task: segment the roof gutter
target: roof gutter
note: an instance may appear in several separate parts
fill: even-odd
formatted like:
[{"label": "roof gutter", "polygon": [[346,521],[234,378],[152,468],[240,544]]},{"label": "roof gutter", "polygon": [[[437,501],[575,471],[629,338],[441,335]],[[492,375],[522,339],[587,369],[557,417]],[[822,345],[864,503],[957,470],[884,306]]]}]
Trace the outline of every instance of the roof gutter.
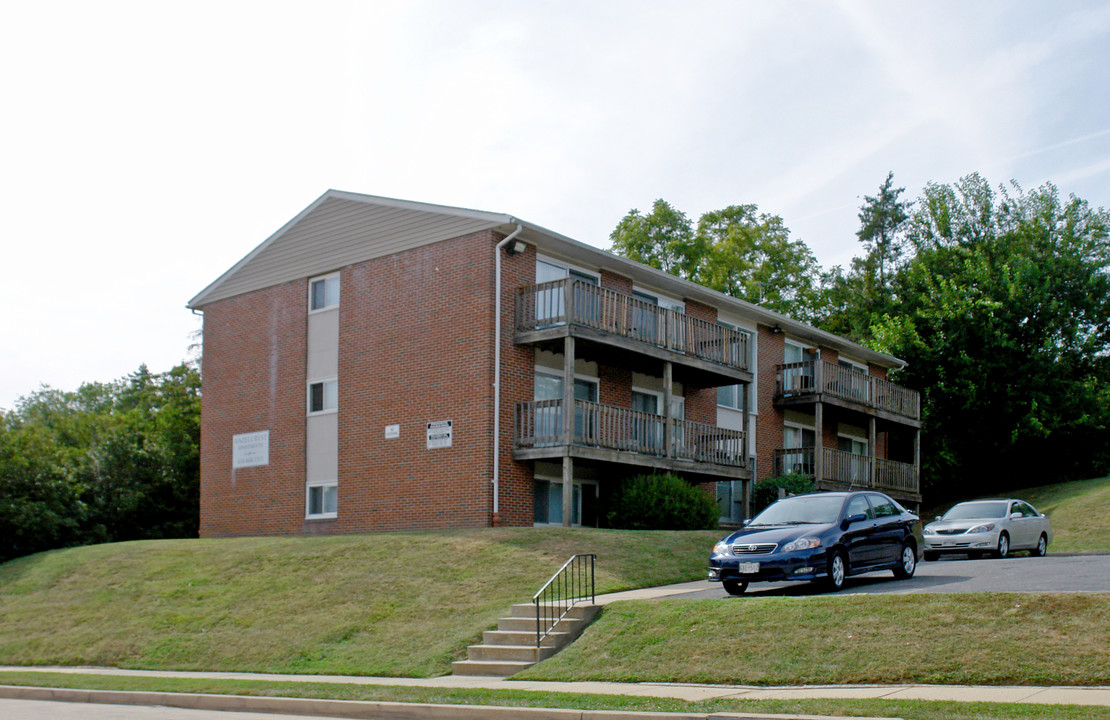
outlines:
[{"label": "roof gutter", "polygon": [[499,507],[500,421],[501,338],[502,317],[501,306],[501,264],[502,250],[520,234],[524,229],[521,223],[511,219],[516,225],[515,230],[495,246],[495,292],[494,296],[495,316],[494,343],[495,342],[493,382],[493,464],[492,487],[493,496],[492,507],[492,526],[500,526]]}]

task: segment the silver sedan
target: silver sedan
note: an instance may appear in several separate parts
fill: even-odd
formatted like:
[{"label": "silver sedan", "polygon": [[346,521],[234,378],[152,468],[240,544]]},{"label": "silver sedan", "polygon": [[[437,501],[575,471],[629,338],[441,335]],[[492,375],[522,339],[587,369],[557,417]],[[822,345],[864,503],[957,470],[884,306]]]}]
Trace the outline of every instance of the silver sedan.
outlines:
[{"label": "silver sedan", "polygon": [[935,560],[943,553],[966,553],[974,557],[989,552],[997,557],[1006,557],[1014,550],[1029,550],[1033,556],[1044,556],[1053,537],[1050,519],[1022,500],[1010,498],[973,501],[960,503],[924,527],[925,560]]}]

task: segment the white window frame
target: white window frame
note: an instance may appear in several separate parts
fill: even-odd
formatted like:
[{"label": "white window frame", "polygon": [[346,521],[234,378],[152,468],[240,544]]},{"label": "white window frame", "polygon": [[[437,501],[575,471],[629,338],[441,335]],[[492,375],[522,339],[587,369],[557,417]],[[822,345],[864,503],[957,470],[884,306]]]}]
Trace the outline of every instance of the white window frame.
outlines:
[{"label": "white window frame", "polygon": [[[341,290],[340,273],[331,273],[329,274],[310,278],[308,284],[308,302],[309,314],[311,314],[333,310],[338,308],[340,303]],[[314,290],[315,285],[321,282],[325,283],[324,300],[324,306],[313,308]]]},{"label": "white window frame", "polygon": [[[328,378],[324,379],[311,380],[306,383],[306,414],[312,416],[322,415],[336,413],[338,410],[338,383],[337,378]],[[316,385],[322,385],[324,408],[319,410],[313,410],[312,398],[313,388]],[[333,386],[334,390],[334,398],[335,404],[331,407],[327,406],[329,385]]]},{"label": "white window frame", "polygon": [[656,398],[656,411],[654,414],[661,416],[665,416],[664,409],[664,403],[665,393],[661,391],[655,390],[633,385],[630,391],[645,395],[649,395]]},{"label": "white window frame", "polygon": [[840,356],[838,360],[838,364],[843,364],[850,367],[864,375],[869,376],[870,374],[869,366],[867,364],[842,356]]},{"label": "white window frame", "polygon": [[870,443],[868,438],[846,432],[838,431],[837,436],[838,440],[842,438],[852,441],[854,443],[859,443],[863,446],[864,452],[860,453],[851,452],[850,454],[866,457],[870,457]]},{"label": "white window frame", "polygon": [[647,300],[647,298],[653,299],[656,305],[662,308],[673,310],[677,312],[685,314],[686,306],[684,300],[674,298],[665,294],[661,294],[656,290],[633,284],[633,293],[638,295],[642,299]]},{"label": "white window frame", "polygon": [[536,254],[537,270],[539,263],[544,263],[551,266],[559,268],[565,271],[564,277],[569,277],[572,272],[578,274],[581,279],[593,279],[599,287],[601,283],[601,278],[600,273],[593,271],[548,256]]},{"label": "white window frame", "polygon": [[[306,482],[305,495],[305,519],[332,519],[337,517],[338,513],[338,483],[336,479],[330,479],[328,480],[317,480]],[[324,494],[321,497],[321,506],[326,508],[326,492],[328,488],[334,489],[335,497],[336,510],[330,512],[325,511],[318,513],[311,513],[312,499],[312,491],[318,489]]]},{"label": "white window frame", "polygon": [[[594,395],[599,399],[590,402],[600,403],[600,385],[599,378],[576,372],[574,375],[574,380],[583,380],[593,385],[595,389]],[[540,365],[534,365],[534,374],[537,376],[542,375],[551,378],[555,378],[562,382],[564,377],[560,372],[549,367]],[[535,397],[535,392],[533,392],[533,400],[538,400]]]},{"label": "white window frame", "polygon": [[[814,434],[814,448],[818,447],[818,439],[816,430],[814,426],[809,426],[793,421],[784,421],[783,426],[784,430],[788,429],[800,431],[808,431]],[[785,434],[784,432],[783,445],[783,449],[791,450],[796,449],[802,449],[808,446],[803,445],[795,447],[787,447]],[[799,435],[800,439],[804,436]]]}]

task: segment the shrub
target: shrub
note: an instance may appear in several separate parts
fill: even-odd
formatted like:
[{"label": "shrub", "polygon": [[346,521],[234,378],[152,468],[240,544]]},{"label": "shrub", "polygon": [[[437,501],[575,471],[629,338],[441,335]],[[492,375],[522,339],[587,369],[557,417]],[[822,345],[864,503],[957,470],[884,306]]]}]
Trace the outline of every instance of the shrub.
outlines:
[{"label": "shrub", "polygon": [[785,475],[766,478],[754,484],[752,495],[752,517],[774,502],[779,499],[779,488],[784,489],[787,495],[793,495],[810,493],[815,491],[814,481],[810,476],[801,474],[789,474]]},{"label": "shrub", "polygon": [[716,501],[700,489],[674,474],[651,474],[625,479],[609,499],[606,517],[609,527],[621,529],[685,530],[715,529],[718,523],[719,509]]}]

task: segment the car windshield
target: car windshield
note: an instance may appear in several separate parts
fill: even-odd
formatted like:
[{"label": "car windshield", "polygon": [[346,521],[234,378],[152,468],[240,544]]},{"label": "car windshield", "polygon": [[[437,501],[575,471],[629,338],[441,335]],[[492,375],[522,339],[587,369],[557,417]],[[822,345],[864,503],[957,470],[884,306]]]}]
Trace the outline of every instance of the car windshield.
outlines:
[{"label": "car windshield", "polygon": [[964,503],[958,504],[951,508],[941,519],[945,520],[983,519],[990,518],[1004,518],[1007,514],[1008,503],[1004,501],[997,502],[986,502]]},{"label": "car windshield", "polygon": [[818,496],[800,496],[781,500],[770,506],[754,518],[748,526],[790,525],[795,524],[831,524],[837,522],[845,496]]}]

